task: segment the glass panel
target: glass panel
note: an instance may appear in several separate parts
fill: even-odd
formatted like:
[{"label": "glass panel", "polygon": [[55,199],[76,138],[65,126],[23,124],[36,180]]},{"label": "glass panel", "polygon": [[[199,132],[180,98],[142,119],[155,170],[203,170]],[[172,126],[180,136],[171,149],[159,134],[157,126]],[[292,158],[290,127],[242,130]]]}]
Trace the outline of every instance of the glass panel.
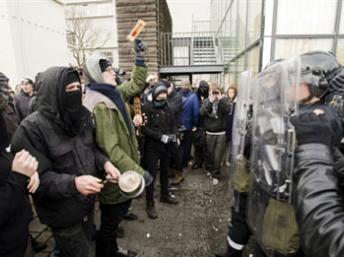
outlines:
[{"label": "glass panel", "polygon": [[277,39],[276,42],[275,55],[275,59],[284,58],[290,58],[308,51],[321,50],[330,51],[332,47],[332,39]]},{"label": "glass panel", "polygon": [[177,66],[180,65],[189,65],[189,47],[187,46],[175,46],[173,49],[173,64]]},{"label": "glass panel", "polygon": [[336,17],[337,0],[316,0],[316,4],[314,0],[284,0],[282,1],[278,1],[278,11],[277,30],[277,34],[329,34],[334,32],[335,17]]},{"label": "glass panel", "polygon": [[339,39],[338,41],[336,54],[337,56],[337,58],[342,65],[344,64],[344,39]]},{"label": "glass panel", "polygon": [[249,45],[260,37],[261,29],[261,18],[262,0],[250,0],[248,3],[248,14],[247,35],[247,41],[246,45]]},{"label": "glass panel", "polygon": [[238,2],[238,10],[237,25],[237,29],[238,47],[239,52],[245,48],[245,42],[246,24],[246,16],[247,4],[247,0],[241,0],[239,1]]},{"label": "glass panel", "polygon": [[256,46],[247,53],[247,60],[246,69],[244,70],[248,70],[251,71],[253,76],[257,74],[259,70],[259,55],[260,53],[259,48],[260,50],[259,46]]},{"label": "glass panel", "polygon": [[340,25],[339,32],[340,34],[344,34],[344,4],[342,7],[340,21]]}]

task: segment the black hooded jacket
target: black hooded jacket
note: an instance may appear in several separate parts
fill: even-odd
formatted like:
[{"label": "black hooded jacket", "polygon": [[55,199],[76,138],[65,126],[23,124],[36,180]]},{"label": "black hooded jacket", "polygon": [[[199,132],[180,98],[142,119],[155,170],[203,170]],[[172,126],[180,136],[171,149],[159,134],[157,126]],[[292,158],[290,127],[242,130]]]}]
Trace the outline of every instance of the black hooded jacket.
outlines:
[{"label": "black hooded jacket", "polygon": [[[180,119],[180,117],[182,110],[182,96],[175,88],[168,97],[168,105],[172,112],[174,116],[174,119],[177,123]],[[180,124],[175,124],[178,125]]]},{"label": "black hooded jacket", "polygon": [[3,116],[0,112],[0,136],[1,140],[0,145],[0,257],[22,257],[24,254],[29,236],[28,225],[29,227],[30,213],[29,203],[27,199],[27,185],[29,178],[11,170],[12,162],[13,159],[11,154],[6,149],[9,144],[9,140],[7,136],[6,127]]},{"label": "black hooded jacket", "polygon": [[[153,89],[152,94],[153,100],[144,104],[143,109],[143,113],[145,113],[147,117],[147,124],[143,128],[143,132],[146,137],[145,143],[148,151],[154,151],[158,150],[160,151],[164,151],[168,150],[165,144],[160,141],[162,136],[170,134],[176,134],[177,130],[176,123],[174,119],[175,115],[173,111],[169,106],[167,102],[163,106],[157,107],[155,104],[155,98],[160,94],[156,92],[157,89],[161,88],[161,84],[157,84]],[[167,95],[167,87],[165,92]]]},{"label": "black hooded jacket", "polygon": [[79,222],[93,210],[94,206],[95,196],[84,196],[79,193],[75,186],[74,180],[76,176],[85,175],[91,175],[95,176],[99,175],[102,170],[107,159],[96,146],[93,131],[93,125],[90,113],[83,106],[80,112],[80,117],[82,121],[80,129],[78,132],[73,131],[70,124],[66,124],[64,117],[66,114],[63,96],[65,90],[63,85],[66,80],[66,74],[70,72],[69,68],[63,67],[53,67],[44,72],[42,79],[42,88],[39,93],[38,98],[38,110],[23,120],[15,134],[12,141],[12,147],[14,151],[27,150],[38,159],[41,184],[38,190],[34,195],[34,201],[37,212],[41,222],[53,228],[60,228],[67,227]]},{"label": "black hooded jacket", "polygon": [[13,99],[10,95],[9,92],[10,88],[8,84],[9,80],[4,74],[0,72],[0,112],[1,112],[6,123],[8,137],[11,138],[15,130],[17,129],[18,125],[18,118],[15,112],[15,108],[14,106]]}]

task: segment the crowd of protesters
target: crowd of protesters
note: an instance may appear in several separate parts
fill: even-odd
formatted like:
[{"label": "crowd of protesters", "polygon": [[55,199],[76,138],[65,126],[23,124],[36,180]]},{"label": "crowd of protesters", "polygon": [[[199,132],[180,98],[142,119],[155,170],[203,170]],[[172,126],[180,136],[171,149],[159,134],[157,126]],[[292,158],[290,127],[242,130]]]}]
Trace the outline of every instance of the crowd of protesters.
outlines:
[{"label": "crowd of protesters", "polygon": [[[117,244],[117,239],[120,235],[120,224],[123,218],[138,218],[130,211],[131,201],[145,191],[147,218],[156,219],[158,214],[155,208],[155,180],[160,172],[160,203],[178,205],[178,199],[169,189],[180,184],[191,170],[204,167],[212,177],[221,178],[220,167],[226,163],[235,103],[236,91],[234,86],[225,94],[222,87],[214,83],[200,82],[197,88],[193,88],[189,80],[182,80],[179,88],[176,83],[153,75],[148,75],[144,57],[145,46],[138,38],[135,42],[135,60],[130,80],[124,81],[107,58],[94,55],[87,58],[81,72],[71,67],[52,67],[37,74],[35,81],[28,78],[22,80],[19,92],[12,91],[9,79],[0,72],[0,131],[1,135],[0,150],[0,256],[32,256],[46,247],[45,243],[38,242],[30,236],[28,226],[33,216],[33,205],[36,210],[40,221],[51,229],[56,244],[54,256],[67,257],[79,257],[96,256],[101,257],[138,256],[134,251],[121,249]],[[95,199],[99,200],[100,226],[96,228],[94,220]],[[137,177],[141,184],[138,188],[126,190]],[[124,173],[131,172],[130,179],[119,185]],[[139,102],[139,110],[134,111],[137,98]]]}]

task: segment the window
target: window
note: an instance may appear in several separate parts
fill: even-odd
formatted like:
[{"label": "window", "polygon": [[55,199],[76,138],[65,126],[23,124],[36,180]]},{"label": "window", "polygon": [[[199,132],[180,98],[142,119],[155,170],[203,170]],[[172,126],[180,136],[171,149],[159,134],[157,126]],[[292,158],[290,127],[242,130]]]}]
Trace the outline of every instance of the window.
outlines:
[{"label": "window", "polygon": [[113,63],[113,52],[111,51],[103,51],[102,50],[101,55],[107,59],[112,63]]},{"label": "window", "polygon": [[246,45],[250,45],[251,44],[258,39],[259,39],[261,31],[261,18],[262,0],[250,0],[248,3],[248,13],[247,34],[247,40]]},{"label": "window", "polygon": [[283,0],[278,2],[277,32],[277,34],[329,34],[334,32],[335,17],[336,17],[337,0]]},{"label": "window", "polygon": [[338,41],[336,54],[337,58],[342,65],[344,64],[344,39],[339,39]]},{"label": "window", "polygon": [[284,58],[290,58],[308,51],[319,50],[330,51],[332,47],[332,44],[333,40],[331,39],[277,39],[276,42],[275,55],[275,59]]}]

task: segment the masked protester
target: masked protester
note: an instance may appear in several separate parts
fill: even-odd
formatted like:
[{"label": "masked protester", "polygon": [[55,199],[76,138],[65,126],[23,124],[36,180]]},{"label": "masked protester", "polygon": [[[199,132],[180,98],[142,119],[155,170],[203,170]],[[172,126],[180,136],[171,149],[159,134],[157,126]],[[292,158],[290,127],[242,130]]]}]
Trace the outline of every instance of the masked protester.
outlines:
[{"label": "masked protester", "polygon": [[[205,128],[205,123],[204,125],[205,120],[204,116],[200,116],[200,120],[198,129],[193,133],[194,156],[194,162],[192,168],[195,169],[201,168],[203,166],[203,162],[205,164],[206,168],[208,168],[207,157],[208,153],[207,152],[206,135]],[[197,95],[199,100],[199,103],[202,105],[204,102],[209,96],[209,84],[205,81],[200,81],[199,87],[197,91]]]},{"label": "masked protester", "polygon": [[[167,88],[163,82],[159,82],[155,84],[152,93],[152,102],[145,105],[143,111],[147,117],[147,123],[143,128],[143,132],[146,137],[145,144],[145,155],[144,157],[145,165],[155,181],[158,171],[158,163],[160,160],[160,176],[161,194],[160,201],[169,204],[177,204],[177,201],[173,195],[169,194],[168,187],[168,170],[170,154],[173,145],[177,143],[176,134],[176,127],[173,113],[167,103]],[[156,219],[157,217],[154,200],[154,181],[146,190],[146,211],[149,218]]]},{"label": "masked protester", "polygon": [[96,194],[100,192],[103,187],[100,177],[105,177],[118,178],[119,172],[98,149],[95,144],[93,136],[93,125],[91,115],[82,105],[81,85],[78,72],[70,68],[64,67],[53,67],[42,73],[42,89],[39,93],[38,100],[38,110],[22,121],[12,140],[14,152],[26,148],[39,162],[39,174],[42,185],[33,197],[38,216],[41,222],[49,226],[60,249],[62,256],[89,257],[94,256],[92,244],[93,230],[93,213]]},{"label": "masked protester", "polygon": [[[96,126],[96,134],[97,144],[116,166],[123,172],[130,170],[138,173],[143,176],[146,171],[139,165],[138,144],[133,124],[129,115],[129,100],[144,90],[147,71],[144,60],[144,45],[138,38],[135,42],[135,66],[133,70],[131,80],[120,85],[116,85],[116,74],[113,69],[110,61],[98,56],[90,56],[86,61],[84,70],[87,83],[84,104],[93,114]],[[127,213],[131,200],[121,194],[118,185],[107,183],[99,196],[101,215],[101,221],[100,228],[97,234],[97,241],[96,245],[97,257],[130,256],[137,256],[135,252],[130,250],[123,252],[118,249],[116,231],[125,213]]]},{"label": "masked protester", "polygon": [[[173,144],[171,150],[169,166],[169,170],[168,174],[172,185],[177,185],[181,183],[184,179],[183,171],[182,158],[182,151],[181,146],[177,144]],[[180,92],[178,92],[173,83],[164,79],[160,82],[164,83],[167,89],[168,101],[168,106],[172,113],[174,117],[175,124],[177,128],[181,126],[177,122],[180,121],[180,117],[182,113],[182,96]],[[181,137],[177,132],[177,137],[180,142]]]}]

